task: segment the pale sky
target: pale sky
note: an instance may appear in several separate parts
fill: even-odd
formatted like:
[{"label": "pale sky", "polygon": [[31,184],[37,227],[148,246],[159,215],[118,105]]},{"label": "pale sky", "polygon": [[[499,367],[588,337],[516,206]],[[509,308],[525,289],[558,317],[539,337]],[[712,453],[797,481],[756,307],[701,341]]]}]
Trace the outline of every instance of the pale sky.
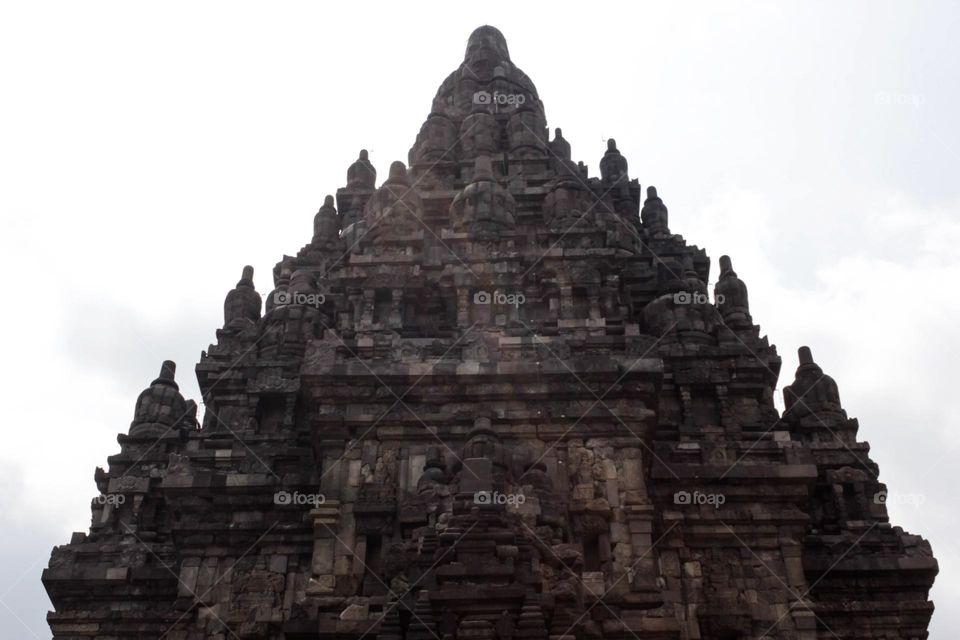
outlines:
[{"label": "pale sky", "polygon": [[558,126],[594,176],[607,138],[614,137],[642,186],[656,185],[670,211],[670,229],[708,251],[714,263],[726,252],[749,289],[752,315],[784,357],[779,389],[793,380],[798,345],[809,344],[819,364],[837,380],[844,406],[859,424],[893,496],[889,509],[893,523],[929,539],[940,563],[931,638],[948,638],[960,625],[960,568],[954,471],[959,468],[957,382],[960,257],[960,123],[960,8],[935,2],[784,3],[499,3],[482,3],[0,2],[0,275],[10,308],[3,318],[4,447],[0,447],[0,631],[3,638],[50,638],[44,615],[51,606],[38,579],[52,548],[89,526],[94,470],[119,450],[115,434],[128,431],[137,394],[155,378],[162,359],[174,359],[185,396],[199,398],[193,367],[221,324],[223,297],[251,263],[259,291],[271,290],[270,269],[285,254],[294,254],[311,239],[313,216],[326,194],[335,193],[360,148],[367,148],[382,181],[392,160],[405,160],[439,84],[460,62],[472,29],[490,23],[505,33],[513,60],[536,83],[551,128]]}]

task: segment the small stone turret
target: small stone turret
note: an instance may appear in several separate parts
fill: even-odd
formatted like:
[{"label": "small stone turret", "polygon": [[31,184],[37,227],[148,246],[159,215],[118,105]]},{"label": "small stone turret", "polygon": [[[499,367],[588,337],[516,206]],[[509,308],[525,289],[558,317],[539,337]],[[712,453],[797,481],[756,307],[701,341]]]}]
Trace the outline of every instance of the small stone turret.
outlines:
[{"label": "small stone turret", "polygon": [[256,292],[253,281],[254,268],[248,265],[243,268],[242,276],[235,288],[228,292],[224,304],[224,330],[231,332],[240,331],[247,327],[254,325],[260,320],[262,303],[260,295]]},{"label": "small stone turret", "polygon": [[837,385],[833,378],[825,374],[819,365],[815,364],[810,347],[803,346],[798,349],[799,364],[794,382],[783,389],[785,412],[797,417],[806,415],[812,412],[816,414],[833,412],[844,413],[841,404]]},{"label": "small stone turret", "polygon": [[662,237],[669,234],[668,221],[668,212],[667,208],[658,194],[656,187],[650,186],[647,190],[647,198],[644,203],[641,213],[641,222],[644,228],[646,228],[651,237]]},{"label": "small stone turret", "polygon": [[752,320],[749,313],[749,305],[746,285],[738,277],[732,266],[732,262],[729,256],[725,255],[720,257],[720,266],[721,272],[717,283],[714,288],[714,300],[723,319],[731,328],[746,328],[752,326]]},{"label": "small stone turret", "polygon": [[691,258],[687,257],[683,261],[682,275],[671,270],[671,277],[664,282],[664,293],[646,306],[642,312],[645,325],[654,335],[663,336],[670,333],[683,340],[703,341],[714,335],[721,322],[718,311],[710,302],[707,292],[707,287],[695,269]]},{"label": "small stone turret", "polygon": [[451,119],[440,113],[431,113],[422,126],[414,145],[409,154],[409,160],[411,164],[426,162],[430,163],[453,160],[453,151],[457,144],[458,128]]},{"label": "small stone turret", "polygon": [[369,161],[367,149],[362,149],[359,153],[358,159],[348,168],[347,175],[347,188],[354,189],[375,189],[377,171]]},{"label": "small stone turret", "polygon": [[197,404],[193,401],[186,401],[180,393],[175,378],[176,364],[169,360],[163,362],[158,378],[154,380],[148,388],[143,391],[137,399],[134,418],[131,424],[130,435],[140,435],[161,436],[175,428],[197,428]]},{"label": "small stone turret", "polygon": [[327,195],[322,206],[314,217],[314,228],[313,243],[320,243],[332,241],[337,239],[339,234],[339,220],[337,211],[334,205],[334,199],[332,195]]},{"label": "small stone turret", "polygon": [[438,448],[432,447],[429,451],[425,461],[422,474],[417,483],[417,493],[425,493],[429,491],[435,491],[439,487],[448,485],[449,479],[443,458]]},{"label": "small stone turret", "polygon": [[559,179],[547,185],[548,193],[544,199],[543,208],[544,220],[547,228],[557,231],[566,232],[575,227],[582,228],[589,228],[595,226],[597,216],[592,195],[583,187],[582,183],[568,175],[565,179]]},{"label": "small stone turret", "polygon": [[288,289],[290,296],[290,304],[305,304],[311,306],[315,306],[311,296],[315,298],[318,294],[316,278],[310,271],[303,269],[298,269],[291,274],[290,283]]},{"label": "small stone turret", "polygon": [[450,210],[451,220],[455,229],[464,230],[479,237],[495,236],[501,232],[515,229],[515,218],[516,204],[512,195],[496,181],[493,175],[491,159],[487,156],[479,156],[475,162],[472,182],[465,187],[453,200]]},{"label": "small stone turret", "polygon": [[347,172],[347,185],[337,190],[336,199],[340,229],[346,230],[356,223],[362,215],[366,203],[376,189],[376,183],[377,171],[369,161],[367,149],[360,150],[359,158],[349,168]]},{"label": "small stone turret", "polygon": [[321,309],[326,297],[319,293],[315,275],[308,269],[301,268],[294,271],[291,275],[282,274],[276,291],[272,295],[272,309],[269,316],[261,326],[262,334],[257,344],[260,355],[265,357],[302,355],[306,342],[321,335],[325,317]]},{"label": "small stone turret", "polygon": [[568,141],[563,138],[561,128],[555,128],[555,137],[549,144],[549,148],[553,155],[563,161],[571,161],[571,147]]},{"label": "small stone turret", "polygon": [[518,109],[509,119],[506,128],[510,145],[510,155],[516,159],[527,158],[542,158],[546,156],[546,140],[548,136],[545,119],[542,113],[531,106],[525,106]]},{"label": "small stone turret", "polygon": [[464,119],[460,127],[458,138],[460,142],[461,160],[469,160],[481,155],[491,155],[497,153],[500,132],[495,117],[489,113],[489,108],[484,105],[474,105],[473,112]]},{"label": "small stone turret", "polygon": [[683,291],[689,294],[691,300],[688,302],[680,302],[684,304],[696,303],[694,304],[705,304],[708,300],[707,295],[707,285],[700,277],[694,267],[692,260],[686,257],[683,262],[684,263],[683,282]]},{"label": "small stone turret", "polygon": [[628,181],[628,164],[626,158],[621,154],[617,148],[615,140],[612,138],[607,141],[607,150],[600,162],[601,177],[603,182],[610,185]]},{"label": "small stone turret", "polygon": [[415,233],[423,228],[420,222],[423,214],[423,207],[420,197],[412,187],[405,163],[395,160],[391,165],[388,179],[368,201],[364,213],[364,217],[368,230],[367,237],[374,242],[380,239],[402,237]]},{"label": "small stone turret", "polygon": [[280,268],[280,272],[276,280],[276,285],[273,291],[267,296],[265,304],[266,312],[269,313],[274,310],[277,306],[282,306],[288,303],[288,290],[290,282],[291,269],[288,263],[284,263]]}]

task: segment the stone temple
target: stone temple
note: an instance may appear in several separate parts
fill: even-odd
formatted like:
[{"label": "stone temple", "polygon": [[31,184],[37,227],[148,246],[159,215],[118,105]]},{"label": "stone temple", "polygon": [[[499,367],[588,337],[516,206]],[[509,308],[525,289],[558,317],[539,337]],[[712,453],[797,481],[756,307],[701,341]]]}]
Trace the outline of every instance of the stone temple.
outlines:
[{"label": "stone temple", "polygon": [[223,326],[196,366],[204,409],[180,395],[171,361],[137,399],[132,423],[105,469],[96,469],[91,529],[54,550],[42,580],[56,610],[47,615],[55,639],[488,640],[925,638],[933,607],[927,596],[939,568],[927,541],[890,524],[877,468],[829,377],[804,346],[781,413],[773,405],[781,360],[750,314],[746,286],[727,255],[719,258],[719,281],[710,293],[708,255],[670,230],[667,208],[654,186],[643,191],[613,139],[608,141],[596,176],[574,159],[559,127],[549,136],[543,104],[530,78],[512,62],[502,33],[485,25],[470,35],[463,63],[443,81],[408,155],[380,182],[365,150],[347,171],[346,184],[316,212],[310,243],[274,266],[272,290],[257,291],[250,266],[225,298]]}]

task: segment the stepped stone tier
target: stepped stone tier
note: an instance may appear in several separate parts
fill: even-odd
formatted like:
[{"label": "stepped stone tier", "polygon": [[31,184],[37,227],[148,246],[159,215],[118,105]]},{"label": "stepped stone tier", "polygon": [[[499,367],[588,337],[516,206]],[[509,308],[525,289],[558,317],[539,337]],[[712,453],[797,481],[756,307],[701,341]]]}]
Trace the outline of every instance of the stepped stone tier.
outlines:
[{"label": "stepped stone tier", "polygon": [[876,465],[841,404],[837,386],[804,348],[781,415],[773,404],[781,360],[751,316],[746,287],[727,256],[720,257],[720,277],[710,296],[708,256],[670,229],[667,208],[654,186],[643,191],[613,139],[602,151],[599,178],[573,158],[559,128],[549,138],[544,107],[531,80],[511,60],[502,33],[485,25],[470,35],[464,62],[442,83],[405,163],[395,161],[381,184],[365,150],[347,171],[346,185],[319,208],[309,244],[276,264],[264,306],[249,266],[225,299],[223,327],[196,367],[205,411],[198,426],[196,404],[180,395],[170,361],[137,401],[133,422],[106,470],[97,469],[91,529],[54,550],[42,580],[56,609],[47,616],[54,638],[477,640],[926,638],[933,605],[927,597],[938,568],[927,541],[890,524]]}]

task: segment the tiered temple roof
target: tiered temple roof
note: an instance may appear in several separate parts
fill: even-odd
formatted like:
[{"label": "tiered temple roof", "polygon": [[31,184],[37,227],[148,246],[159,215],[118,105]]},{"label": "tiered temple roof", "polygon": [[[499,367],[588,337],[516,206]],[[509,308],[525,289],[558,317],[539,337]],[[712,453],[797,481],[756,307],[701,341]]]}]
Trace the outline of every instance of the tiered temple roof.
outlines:
[{"label": "tiered temple roof", "polygon": [[599,177],[578,161],[559,129],[550,138],[543,104],[532,81],[511,60],[503,34],[487,25],[471,34],[463,63],[442,82],[406,161],[395,161],[381,185],[365,149],[347,171],[346,184],[323,201],[306,247],[277,262],[263,308],[250,266],[224,300],[224,325],[196,366],[204,412],[180,394],[170,361],[137,400],[134,421],[105,470],[97,469],[91,528],[55,550],[42,578],[56,610],[48,616],[54,638],[437,640],[731,639],[924,638],[933,607],[927,596],[938,567],[926,540],[890,525],[877,467],[841,404],[837,384],[820,369],[805,346],[782,415],[773,404],[781,360],[750,314],[746,285],[725,256],[711,297],[707,254],[670,229],[666,204],[653,186],[644,192],[614,140],[599,151]]}]

